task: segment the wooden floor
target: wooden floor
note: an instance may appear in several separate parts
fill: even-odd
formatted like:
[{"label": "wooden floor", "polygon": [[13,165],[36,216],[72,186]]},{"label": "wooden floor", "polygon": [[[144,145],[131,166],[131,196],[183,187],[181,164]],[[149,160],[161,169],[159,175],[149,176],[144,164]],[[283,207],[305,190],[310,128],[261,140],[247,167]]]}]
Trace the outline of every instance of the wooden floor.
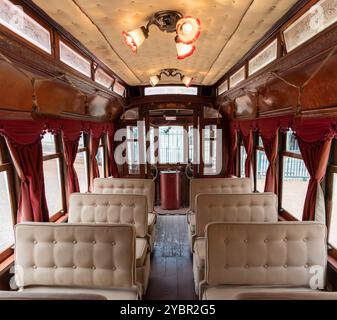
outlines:
[{"label": "wooden floor", "polygon": [[152,260],[150,282],[145,300],[192,300],[197,299],[194,292],[193,274],[192,267],[192,259],[189,248],[186,217],[185,215],[162,215],[158,216],[156,241],[154,251],[152,255]]}]

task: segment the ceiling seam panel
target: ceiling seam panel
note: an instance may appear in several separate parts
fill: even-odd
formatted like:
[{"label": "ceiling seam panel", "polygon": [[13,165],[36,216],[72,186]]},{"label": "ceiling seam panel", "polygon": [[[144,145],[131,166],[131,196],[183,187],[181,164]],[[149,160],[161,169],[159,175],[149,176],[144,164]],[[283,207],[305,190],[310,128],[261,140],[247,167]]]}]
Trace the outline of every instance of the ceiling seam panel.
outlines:
[{"label": "ceiling seam panel", "polygon": [[252,6],[253,5],[255,0],[252,0],[243,14],[240,20],[239,21],[237,26],[228,39],[222,48],[219,52],[217,56],[214,60],[214,61],[205,75],[201,83],[204,84],[204,82],[209,73],[215,64],[218,60],[228,44],[231,40],[238,30],[240,28],[241,24]]},{"label": "ceiling seam panel", "polygon": [[[142,80],[138,77],[124,60],[114,49],[110,42],[107,38],[106,36],[100,28],[85,11],[77,2],[76,0],[72,0],[72,1],[82,13],[83,14],[86,16],[95,27],[102,36],[107,43],[110,48],[122,62],[127,68],[135,77],[141,84],[142,82]],[[128,83],[124,78],[123,80],[127,83]]]}]

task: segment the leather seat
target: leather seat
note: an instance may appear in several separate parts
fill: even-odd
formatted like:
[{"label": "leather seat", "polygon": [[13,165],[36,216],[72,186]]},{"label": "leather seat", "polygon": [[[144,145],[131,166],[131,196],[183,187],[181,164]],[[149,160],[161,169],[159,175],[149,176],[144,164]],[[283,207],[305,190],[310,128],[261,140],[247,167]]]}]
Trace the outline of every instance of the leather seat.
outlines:
[{"label": "leather seat", "polygon": [[200,299],[214,300],[239,299],[241,294],[260,293],[267,295],[271,293],[286,295],[291,292],[304,294],[312,292],[320,293],[325,287],[327,263],[327,246],[326,241],[327,231],[325,225],[313,222],[244,223],[224,223],[216,222],[208,225],[206,229],[206,251],[205,280],[200,285]]},{"label": "leather seat", "polygon": [[191,252],[193,252],[193,246],[192,239],[195,233],[195,225],[196,197],[200,194],[221,194],[244,193],[252,193],[252,188],[251,179],[247,178],[230,178],[226,179],[220,178],[211,178],[209,179],[192,179],[190,182],[190,209],[187,215],[188,228],[189,234],[189,241]]},{"label": "leather seat", "polygon": [[269,193],[251,193],[249,194],[201,194],[197,196],[196,203],[196,215],[195,234],[192,240],[193,246],[193,271],[195,283],[195,291],[198,295],[200,282],[204,280],[206,247],[205,230],[207,224],[215,221],[232,222],[240,221],[251,222],[278,222],[277,199],[276,195]]},{"label": "leather seat", "polygon": [[136,230],[134,226],[121,224],[64,224],[42,223],[24,223],[15,226],[15,283],[24,296],[44,295],[48,296],[59,295],[88,295],[101,296],[105,299],[129,300],[136,299],[141,295],[141,291],[136,282]]},{"label": "leather seat", "polygon": [[152,252],[154,247],[156,231],[155,227],[157,218],[157,215],[154,209],[155,193],[155,184],[153,180],[147,179],[138,179],[116,178],[96,178],[94,181],[93,193],[98,194],[120,194],[145,195],[147,199],[147,202],[149,214],[149,226],[148,231],[150,242],[150,247]]},{"label": "leather seat", "polygon": [[136,264],[137,268],[136,273],[136,279],[142,286],[142,290],[145,295],[147,289],[150,271],[150,255],[151,237],[148,233],[148,226],[149,220],[153,223],[154,216],[149,217],[147,207],[147,198],[143,195],[134,195],[131,197],[125,194],[72,194],[69,201],[69,223],[99,223],[103,224],[110,223],[126,223],[134,225],[136,229]]}]

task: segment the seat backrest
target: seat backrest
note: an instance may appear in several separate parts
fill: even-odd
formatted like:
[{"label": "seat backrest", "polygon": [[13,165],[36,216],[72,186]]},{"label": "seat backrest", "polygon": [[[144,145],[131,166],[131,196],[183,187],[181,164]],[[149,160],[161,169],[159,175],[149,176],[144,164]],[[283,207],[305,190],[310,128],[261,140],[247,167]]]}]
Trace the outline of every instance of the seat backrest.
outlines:
[{"label": "seat backrest", "polygon": [[130,225],[88,225],[37,223],[28,223],[15,226],[15,277],[18,287],[23,288],[29,286],[50,286],[100,288],[135,288],[135,228]]},{"label": "seat backrest", "polygon": [[204,237],[204,234],[206,225],[212,222],[278,222],[277,195],[270,193],[251,193],[249,194],[198,194],[196,201],[196,233],[197,237]]},{"label": "seat backrest", "polygon": [[211,286],[226,285],[282,286],[295,287],[310,287],[316,285],[316,280],[324,286],[326,273],[327,263],[326,229],[325,225],[312,222],[280,222],[276,223],[213,223],[208,225],[206,229],[206,283]]},{"label": "seat backrest", "polygon": [[114,178],[98,178],[94,180],[94,188],[93,192],[99,194],[127,194],[146,195],[148,203],[148,208],[149,212],[154,212],[155,190],[155,183],[150,179],[136,179]]},{"label": "seat backrest", "polygon": [[145,195],[135,195],[131,196],[123,194],[75,194],[70,195],[69,206],[69,216],[68,221],[71,223],[84,223],[89,224],[91,223],[102,224],[106,223],[111,224],[131,224],[136,227],[136,237],[146,237],[148,226],[148,219],[147,200]]},{"label": "seat backrest", "polygon": [[190,210],[193,211],[195,210],[195,204],[197,194],[214,194],[218,193],[221,194],[244,193],[252,193],[252,184],[250,178],[230,178],[226,179],[222,178],[212,178],[208,179],[192,179],[190,182]]}]

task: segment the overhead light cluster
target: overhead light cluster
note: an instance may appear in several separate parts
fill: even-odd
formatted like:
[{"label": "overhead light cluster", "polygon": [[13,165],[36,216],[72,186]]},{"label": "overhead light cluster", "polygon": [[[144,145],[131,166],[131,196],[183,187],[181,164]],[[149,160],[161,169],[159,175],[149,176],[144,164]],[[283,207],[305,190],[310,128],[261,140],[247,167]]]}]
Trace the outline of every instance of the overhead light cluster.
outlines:
[{"label": "overhead light cluster", "polygon": [[154,87],[160,82],[162,75],[164,75],[168,77],[173,77],[180,76],[181,81],[187,88],[190,87],[191,84],[193,80],[193,78],[188,76],[183,75],[179,70],[175,69],[162,69],[159,74],[150,77],[150,84]]},{"label": "overhead light cluster", "polygon": [[177,58],[181,60],[190,56],[195,52],[196,48],[193,43],[200,37],[201,31],[201,25],[200,20],[189,16],[183,17],[181,13],[174,11],[161,11],[154,14],[149,21],[146,27],[143,26],[131,31],[122,33],[126,44],[132,51],[136,53],[145,40],[149,35],[149,27],[152,25],[156,25],[161,31],[171,33],[176,31],[175,43],[176,41]]}]

